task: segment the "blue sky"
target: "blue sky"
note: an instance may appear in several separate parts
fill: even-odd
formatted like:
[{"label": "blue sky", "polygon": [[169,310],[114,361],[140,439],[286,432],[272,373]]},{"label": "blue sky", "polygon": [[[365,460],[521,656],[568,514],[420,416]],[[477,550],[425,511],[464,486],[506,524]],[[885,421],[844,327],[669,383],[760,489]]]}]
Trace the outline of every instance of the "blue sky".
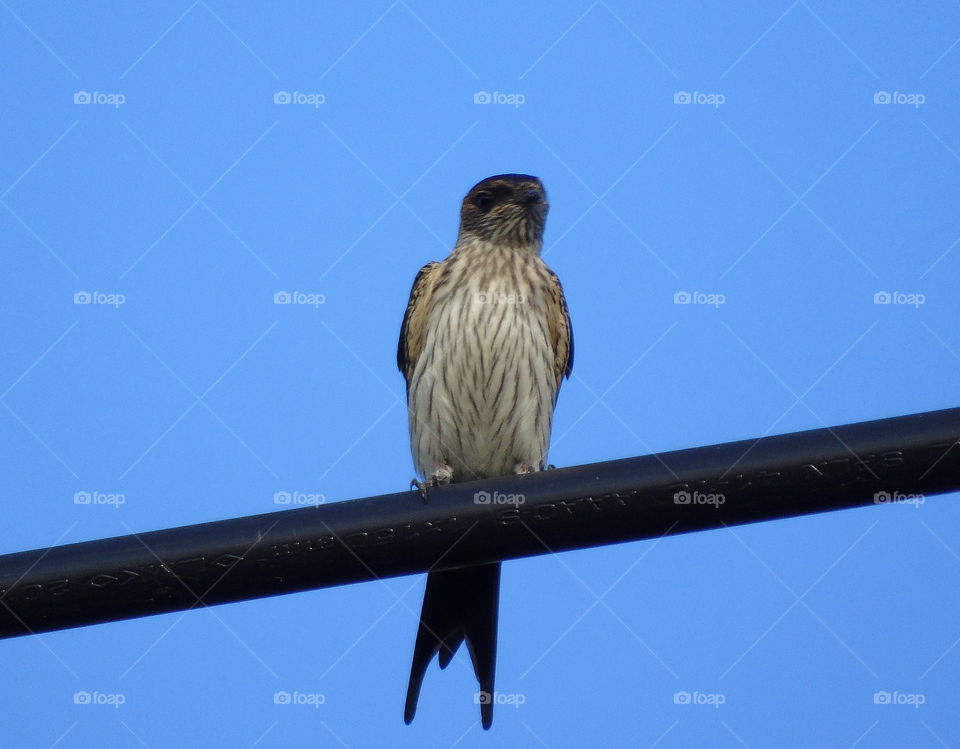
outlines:
[{"label": "blue sky", "polygon": [[[520,172],[541,176],[552,201],[543,254],[564,282],[576,336],[576,367],[558,402],[551,461],[569,465],[955,406],[960,378],[960,212],[959,7],[954,3],[682,2],[642,8],[622,2],[440,4],[407,0],[369,4],[194,2],[74,5],[1,0],[0,241],[6,273],[0,303],[0,439],[6,496],[0,550],[7,552],[276,510],[276,492],[300,492],[328,502],[402,490],[413,475],[395,344],[410,283],[421,264],[445,256],[456,237],[458,203],[469,186],[491,173]],[[498,681],[503,698],[491,735],[481,732],[472,674],[464,657],[445,672],[430,668],[413,726],[400,718],[424,578],[403,578],[0,642],[10,675],[0,687],[9,746],[120,746],[546,746],[957,746],[960,655],[960,509],[944,495],[919,504],[878,507],[511,562],[504,567]],[[295,304],[274,304],[277,292],[298,293]],[[297,694],[300,704],[275,704],[276,693]]]}]

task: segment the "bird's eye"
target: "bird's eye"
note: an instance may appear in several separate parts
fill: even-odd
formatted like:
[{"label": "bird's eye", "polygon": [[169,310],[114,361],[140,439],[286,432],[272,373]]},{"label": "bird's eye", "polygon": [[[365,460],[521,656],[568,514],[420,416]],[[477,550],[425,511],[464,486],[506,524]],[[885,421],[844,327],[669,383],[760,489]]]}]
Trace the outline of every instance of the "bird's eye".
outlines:
[{"label": "bird's eye", "polygon": [[487,191],[481,191],[476,196],[474,202],[478,209],[485,213],[489,211],[494,206],[494,199],[491,193]]}]

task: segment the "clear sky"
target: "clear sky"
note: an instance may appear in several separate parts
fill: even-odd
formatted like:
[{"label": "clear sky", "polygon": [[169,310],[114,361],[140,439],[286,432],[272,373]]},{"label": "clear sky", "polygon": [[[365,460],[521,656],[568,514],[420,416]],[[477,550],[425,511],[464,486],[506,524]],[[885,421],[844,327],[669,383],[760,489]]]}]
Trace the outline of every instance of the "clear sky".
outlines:
[{"label": "clear sky", "polygon": [[[955,406],[960,392],[960,103],[960,6],[952,2],[677,2],[642,8],[622,0],[460,4],[403,0],[373,3],[103,2],[90,5],[0,0],[0,243],[5,271],[0,304],[0,446],[5,498],[0,551],[13,551],[271,511],[278,491],[327,502],[403,490],[413,475],[395,345],[410,283],[421,264],[446,256],[456,236],[459,200],[471,185],[490,174],[521,171],[542,177],[551,201],[544,256],[565,284],[576,337],[576,368],[560,394],[550,460],[562,466]],[[409,577],[0,642],[5,745],[14,746],[615,746],[960,746],[960,509],[953,494],[910,505],[877,507],[510,562],[504,567],[497,687],[504,696],[490,735],[480,731],[473,676],[463,652],[446,672],[430,667],[414,725],[402,724],[402,707],[424,579]]]}]

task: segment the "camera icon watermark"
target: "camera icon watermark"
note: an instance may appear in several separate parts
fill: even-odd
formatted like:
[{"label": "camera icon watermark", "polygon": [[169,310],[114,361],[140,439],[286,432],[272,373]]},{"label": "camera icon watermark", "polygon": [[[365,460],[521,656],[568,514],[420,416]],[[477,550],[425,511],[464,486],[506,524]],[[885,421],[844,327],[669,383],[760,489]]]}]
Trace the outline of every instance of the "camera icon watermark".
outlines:
[{"label": "camera icon watermark", "polygon": [[874,293],[872,302],[876,305],[890,305],[913,306],[917,308],[926,302],[926,296],[921,293],[908,293],[896,291],[891,292],[885,291],[879,291]]},{"label": "camera icon watermark", "polygon": [[725,503],[725,495],[721,493],[705,493],[697,491],[690,492],[686,490],[680,490],[675,493],[673,497],[675,505],[703,505],[712,506],[716,508]]},{"label": "camera icon watermark", "polygon": [[126,702],[126,696],[122,693],[104,693],[97,691],[92,692],[81,690],[73,694],[73,704],[80,705],[100,705],[111,706],[117,709]]},{"label": "camera icon watermark", "polygon": [[726,702],[726,696],[722,693],[704,693],[697,691],[691,692],[683,690],[673,693],[673,702],[677,705],[705,705],[712,706],[717,709]]},{"label": "camera icon watermark", "polygon": [[517,708],[526,703],[526,698],[525,694],[519,693],[506,693],[496,692],[480,691],[474,694],[474,704],[512,705]]},{"label": "camera icon watermark", "polygon": [[513,293],[481,291],[474,294],[474,303],[483,305],[490,304],[516,305],[525,303],[525,298],[522,292]]},{"label": "camera icon watermark", "polygon": [[289,692],[289,691],[282,690],[274,693],[273,698],[273,703],[278,705],[308,706],[317,709],[327,701],[324,693],[306,693],[298,691]]},{"label": "camera icon watermark", "polygon": [[525,103],[526,99],[525,95],[521,93],[505,93],[497,91],[490,92],[484,91],[478,91],[473,94],[473,103],[480,105],[506,105],[513,106],[517,109]]},{"label": "camera icon watermark", "polygon": [[691,305],[712,306],[717,309],[726,302],[726,296],[721,293],[706,293],[697,291],[691,292],[681,290],[674,293],[673,298],[673,303],[679,305]]},{"label": "camera icon watermark", "polygon": [[482,491],[474,493],[474,504],[481,505],[508,505],[519,506],[525,502],[525,495],[521,494],[508,494],[496,491],[492,492]]},{"label": "camera icon watermark", "polygon": [[77,505],[93,505],[112,506],[117,509],[126,502],[126,498],[124,494],[120,493],[106,493],[98,491],[86,491],[82,490],[73,493],[73,503]]},{"label": "camera icon watermark", "polygon": [[317,109],[326,102],[326,96],[321,93],[304,93],[297,91],[290,92],[286,91],[278,91],[273,94],[273,102],[277,105],[303,105],[312,106]]},{"label": "camera icon watermark", "polygon": [[125,103],[126,99],[125,95],[120,93],[105,93],[97,91],[89,92],[80,90],[73,94],[73,103],[79,105],[106,105],[113,106],[116,110]]},{"label": "camera icon watermark", "polygon": [[113,306],[117,308],[126,302],[126,296],[121,293],[106,293],[98,291],[90,292],[84,290],[73,293],[73,303],[76,305],[100,305]]},{"label": "camera icon watermark", "polygon": [[295,490],[291,492],[285,491],[278,491],[273,494],[273,503],[279,505],[310,506],[316,506],[325,503],[325,495],[321,493],[306,493]]},{"label": "camera icon watermark", "polygon": [[892,92],[884,91],[877,91],[873,96],[873,103],[876,105],[904,105],[913,106],[917,109],[926,102],[926,98],[924,94],[920,93],[904,93],[897,91]]},{"label": "camera icon watermark", "polygon": [[725,103],[726,99],[725,95],[721,93],[705,93],[697,91],[690,92],[681,90],[674,93],[673,98],[674,103],[678,105],[705,105],[712,106],[717,109]]},{"label": "camera icon watermark", "polygon": [[912,494],[897,492],[878,491],[874,495],[874,504],[904,504],[913,505],[917,510],[925,501],[925,495],[921,494]]},{"label": "camera icon watermark", "polygon": [[906,705],[911,706],[918,710],[926,701],[926,696],[922,693],[904,693],[897,691],[890,692],[890,691],[881,690],[874,693],[873,698],[873,703],[877,705]]},{"label": "camera icon watermark", "polygon": [[273,303],[277,305],[293,305],[312,306],[316,308],[326,303],[326,298],[324,294],[320,293],[307,293],[296,291],[291,292],[283,291],[279,291],[273,294]]}]

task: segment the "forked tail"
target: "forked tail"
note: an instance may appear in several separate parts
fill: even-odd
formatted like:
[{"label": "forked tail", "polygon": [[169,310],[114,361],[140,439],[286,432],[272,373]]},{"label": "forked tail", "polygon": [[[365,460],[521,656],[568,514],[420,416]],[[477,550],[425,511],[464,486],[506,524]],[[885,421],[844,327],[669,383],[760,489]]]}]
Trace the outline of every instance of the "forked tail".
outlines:
[{"label": "forked tail", "polygon": [[424,676],[432,657],[439,652],[439,663],[442,670],[449,665],[461,643],[466,641],[480,688],[481,721],[484,729],[489,729],[492,724],[496,659],[499,589],[501,563],[497,563],[429,573],[415,646],[406,700],[404,718],[407,725],[413,720]]}]

